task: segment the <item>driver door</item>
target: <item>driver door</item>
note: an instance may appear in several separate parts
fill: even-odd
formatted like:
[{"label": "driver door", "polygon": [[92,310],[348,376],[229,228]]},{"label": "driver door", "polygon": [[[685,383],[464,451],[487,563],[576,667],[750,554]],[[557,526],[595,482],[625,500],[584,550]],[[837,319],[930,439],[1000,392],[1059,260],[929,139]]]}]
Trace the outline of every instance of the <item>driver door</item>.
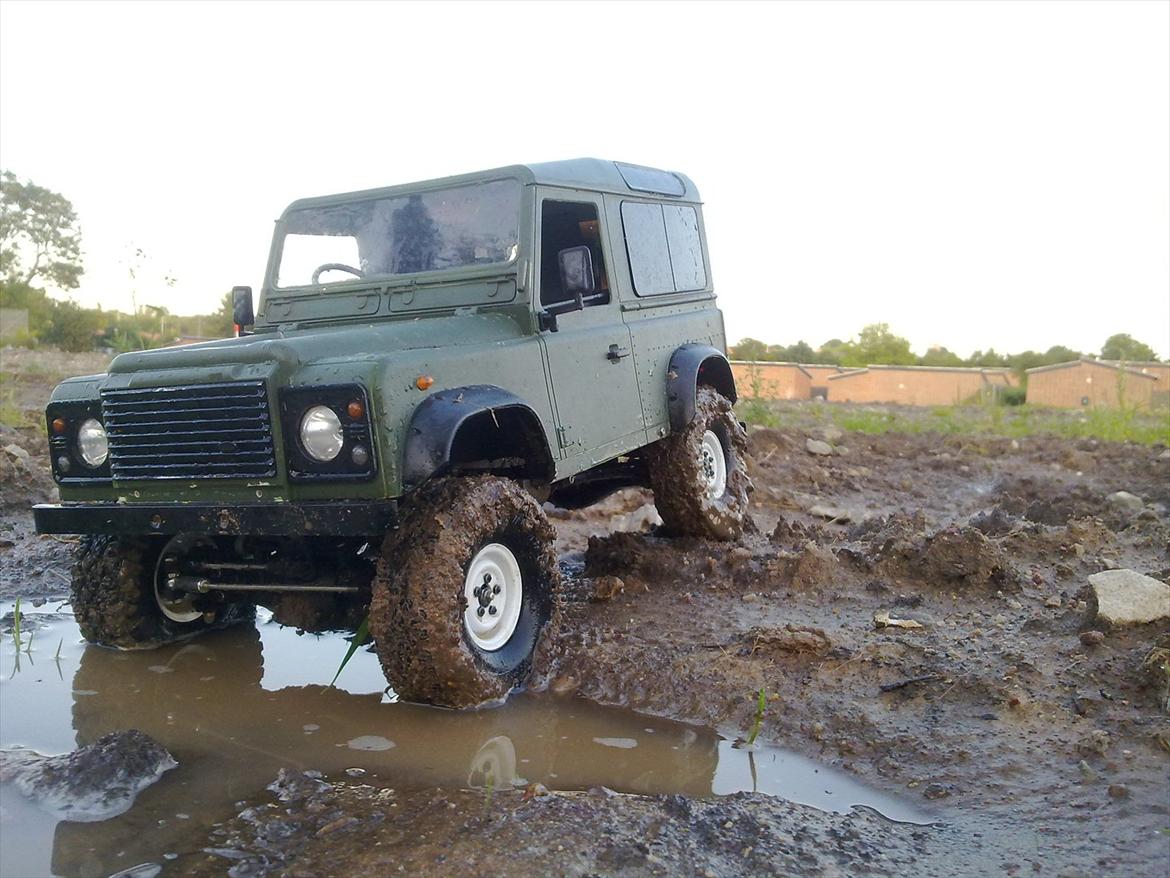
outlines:
[{"label": "driver door", "polygon": [[552,385],[558,438],[562,459],[588,455],[589,466],[644,444],[645,430],[629,331],[611,282],[613,263],[605,230],[601,195],[541,188],[537,192],[538,228],[535,307],[540,311],[570,302],[575,298],[564,290],[557,255],[563,250],[587,245],[592,257],[595,293],[583,296],[583,308],[557,314],[557,331],[542,330],[540,341]]}]

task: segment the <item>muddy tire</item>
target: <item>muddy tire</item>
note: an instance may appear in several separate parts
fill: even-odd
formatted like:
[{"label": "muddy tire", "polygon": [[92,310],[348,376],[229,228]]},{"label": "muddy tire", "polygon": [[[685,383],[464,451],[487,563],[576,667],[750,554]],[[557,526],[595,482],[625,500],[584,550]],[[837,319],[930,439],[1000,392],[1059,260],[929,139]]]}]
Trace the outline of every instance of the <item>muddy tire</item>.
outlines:
[{"label": "muddy tire", "polygon": [[452,707],[469,707],[505,697],[530,671],[533,653],[556,611],[561,579],[553,546],[555,532],[537,501],[513,481],[492,477],[447,478],[420,489],[411,500],[400,527],[386,537],[373,583],[369,625],[387,680],[402,700]]},{"label": "muddy tire", "polygon": [[156,599],[154,584],[156,563],[165,543],[162,539],[133,538],[98,535],[83,538],[75,552],[72,570],[71,601],[76,620],[83,635],[88,642],[126,650],[154,648],[163,644],[254,619],[254,605],[235,602],[220,609],[211,624],[202,619],[181,623],[165,617]]},{"label": "muddy tire", "polygon": [[710,387],[698,387],[695,416],[684,429],[650,446],[646,454],[657,510],[665,525],[675,533],[725,541],[737,539],[743,534],[747,517],[747,499],[751,484],[745,470],[747,447],[746,433],[734,414],[730,401]]}]

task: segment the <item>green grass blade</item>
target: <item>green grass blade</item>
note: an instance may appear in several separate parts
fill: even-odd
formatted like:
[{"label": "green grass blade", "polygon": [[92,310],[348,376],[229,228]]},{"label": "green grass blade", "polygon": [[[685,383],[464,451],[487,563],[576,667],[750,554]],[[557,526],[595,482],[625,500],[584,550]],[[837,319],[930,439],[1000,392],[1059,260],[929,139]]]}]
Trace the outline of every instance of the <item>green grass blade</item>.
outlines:
[{"label": "green grass blade", "polygon": [[362,621],[357,630],[351,639],[348,649],[334,677],[331,681],[328,688],[332,688],[345,667],[359,647],[363,646],[370,641],[369,628],[368,624],[369,620],[367,615]]}]

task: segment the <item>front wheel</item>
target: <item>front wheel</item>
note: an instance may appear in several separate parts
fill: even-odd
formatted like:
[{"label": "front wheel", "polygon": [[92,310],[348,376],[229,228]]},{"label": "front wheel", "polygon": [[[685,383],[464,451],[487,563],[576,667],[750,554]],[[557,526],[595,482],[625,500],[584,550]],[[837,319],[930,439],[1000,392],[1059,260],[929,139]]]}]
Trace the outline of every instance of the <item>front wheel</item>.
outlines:
[{"label": "front wheel", "polygon": [[710,387],[700,386],[697,391],[695,416],[682,430],[656,443],[648,449],[648,468],[656,506],[665,525],[676,533],[725,541],[739,538],[743,532],[747,515],[747,495],[752,485],[744,469],[747,450],[746,433],[735,415],[730,401]]},{"label": "front wheel", "polygon": [[528,676],[534,651],[555,613],[560,577],[553,545],[555,533],[538,503],[514,481],[491,477],[446,478],[422,489],[413,497],[401,527],[386,537],[374,580],[368,625],[388,681],[401,699],[450,707],[467,707],[502,698]]},{"label": "front wheel", "polygon": [[196,607],[189,598],[172,593],[168,586],[164,562],[172,550],[183,538],[176,538],[169,543],[160,538],[138,538],[97,535],[83,538],[76,549],[72,571],[71,602],[81,633],[89,642],[121,649],[148,649],[255,618],[251,604],[233,603],[217,607]]}]

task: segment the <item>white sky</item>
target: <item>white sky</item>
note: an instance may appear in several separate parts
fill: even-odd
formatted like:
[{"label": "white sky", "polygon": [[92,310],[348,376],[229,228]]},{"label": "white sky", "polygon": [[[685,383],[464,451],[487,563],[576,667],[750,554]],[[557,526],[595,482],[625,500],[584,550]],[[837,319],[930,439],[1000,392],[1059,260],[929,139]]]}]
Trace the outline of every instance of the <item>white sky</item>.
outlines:
[{"label": "white sky", "polygon": [[[128,256],[139,247],[149,256],[136,299],[181,313],[210,312],[233,283],[260,286],[274,217],[295,197],[398,183],[506,164],[591,155],[685,171],[703,193],[715,281],[732,343],[746,334],[776,343],[848,338],[869,322],[886,321],[920,352],[938,342],[964,355],[981,346],[1011,351],[1062,344],[1092,352],[1113,332],[1128,332],[1170,356],[1170,3],[1160,2],[521,4],[38,4],[8,1],[0,5],[0,165],[70,197],[82,220],[87,270],[78,300],[129,310]],[[166,272],[179,278],[173,290],[160,282]]]}]

